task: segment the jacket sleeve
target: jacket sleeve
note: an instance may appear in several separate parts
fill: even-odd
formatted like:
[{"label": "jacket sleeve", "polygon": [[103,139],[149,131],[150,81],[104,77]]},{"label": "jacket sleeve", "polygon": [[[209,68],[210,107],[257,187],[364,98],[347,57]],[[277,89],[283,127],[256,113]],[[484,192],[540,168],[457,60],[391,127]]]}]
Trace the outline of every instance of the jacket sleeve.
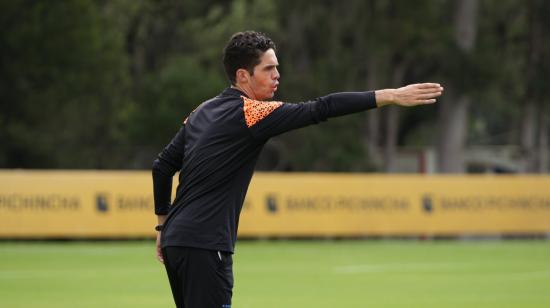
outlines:
[{"label": "jacket sleeve", "polygon": [[260,102],[244,98],[244,109],[246,123],[255,138],[262,139],[266,139],[286,132],[295,129],[318,123],[332,117],[336,117],[372,109],[377,107],[374,91],[366,92],[351,92],[335,93],[315,99],[315,100],[297,104],[276,102]]},{"label": "jacket sleeve", "polygon": [[185,123],[172,140],[163,150],[154,161],[152,167],[153,187],[155,210],[155,214],[160,215],[165,215],[168,213],[171,203],[172,181],[174,174],[181,169],[183,163],[185,143]]}]

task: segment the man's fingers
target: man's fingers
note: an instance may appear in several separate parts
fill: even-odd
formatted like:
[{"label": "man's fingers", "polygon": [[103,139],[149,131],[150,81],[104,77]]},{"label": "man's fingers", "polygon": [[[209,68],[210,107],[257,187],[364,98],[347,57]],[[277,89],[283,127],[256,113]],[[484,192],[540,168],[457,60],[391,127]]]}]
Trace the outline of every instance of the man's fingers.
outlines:
[{"label": "man's fingers", "polygon": [[432,88],[428,88],[416,89],[415,93],[422,94],[432,93],[439,92],[443,92],[443,88],[441,87],[436,87]]},{"label": "man's fingers", "polygon": [[164,260],[162,254],[162,252],[158,251],[157,252],[157,258],[160,262],[164,264]]},{"label": "man's fingers", "polygon": [[417,97],[421,99],[427,99],[441,96],[442,94],[443,93],[438,91],[436,92],[431,92],[420,94]]},{"label": "man's fingers", "polygon": [[440,88],[441,86],[440,84],[436,83],[421,83],[419,84],[415,84],[416,87],[420,89],[436,88]]},{"label": "man's fingers", "polygon": [[434,98],[431,98],[427,99],[418,99],[412,102],[409,106],[414,106],[418,105],[431,104],[435,103],[437,100]]},{"label": "man's fingers", "polygon": [[428,104],[432,104],[436,102],[436,99],[424,99],[422,100],[417,100],[409,106],[412,106]]}]

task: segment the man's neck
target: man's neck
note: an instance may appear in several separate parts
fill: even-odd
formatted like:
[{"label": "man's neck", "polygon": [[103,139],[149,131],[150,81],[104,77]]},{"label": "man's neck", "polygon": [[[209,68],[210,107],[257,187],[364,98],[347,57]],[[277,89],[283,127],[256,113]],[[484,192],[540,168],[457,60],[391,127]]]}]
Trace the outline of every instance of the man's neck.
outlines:
[{"label": "man's neck", "polygon": [[255,94],[253,90],[249,87],[242,85],[237,84],[235,85],[231,85],[231,88],[233,88],[238,90],[244,93],[248,98],[256,100],[257,99]]}]

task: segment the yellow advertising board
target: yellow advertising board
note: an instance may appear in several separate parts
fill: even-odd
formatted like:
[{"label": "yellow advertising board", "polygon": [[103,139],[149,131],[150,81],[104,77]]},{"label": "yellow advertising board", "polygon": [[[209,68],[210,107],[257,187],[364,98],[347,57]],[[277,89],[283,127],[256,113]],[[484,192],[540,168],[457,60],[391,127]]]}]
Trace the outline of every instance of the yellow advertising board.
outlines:
[{"label": "yellow advertising board", "polygon": [[[550,233],[550,181],[550,177],[540,176],[449,176],[277,173],[257,173],[252,180],[240,221],[239,236],[253,237],[332,236],[451,235],[535,234]],[[130,238],[153,237],[155,223],[151,173],[144,171],[0,171],[0,238]]]},{"label": "yellow advertising board", "polygon": [[257,236],[319,236],[408,235],[468,235],[546,233],[550,231],[550,177],[522,176],[476,176],[368,175],[330,174],[259,174],[255,178],[248,195],[241,221],[240,235]]},{"label": "yellow advertising board", "polygon": [[156,223],[152,191],[152,182],[151,173],[144,172],[80,171],[1,171],[0,176],[0,237],[7,238],[29,237],[34,238],[73,238],[92,237],[96,238],[123,237],[149,237],[154,234],[153,228]]}]

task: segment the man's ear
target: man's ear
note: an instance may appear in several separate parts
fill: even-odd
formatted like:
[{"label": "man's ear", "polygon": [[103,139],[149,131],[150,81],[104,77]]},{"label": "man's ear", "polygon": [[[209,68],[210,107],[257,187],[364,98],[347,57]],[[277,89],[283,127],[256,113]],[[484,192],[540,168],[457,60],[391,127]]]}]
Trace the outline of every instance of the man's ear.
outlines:
[{"label": "man's ear", "polygon": [[248,82],[250,78],[250,73],[245,69],[238,69],[236,73],[236,81],[241,84],[248,83]]}]

